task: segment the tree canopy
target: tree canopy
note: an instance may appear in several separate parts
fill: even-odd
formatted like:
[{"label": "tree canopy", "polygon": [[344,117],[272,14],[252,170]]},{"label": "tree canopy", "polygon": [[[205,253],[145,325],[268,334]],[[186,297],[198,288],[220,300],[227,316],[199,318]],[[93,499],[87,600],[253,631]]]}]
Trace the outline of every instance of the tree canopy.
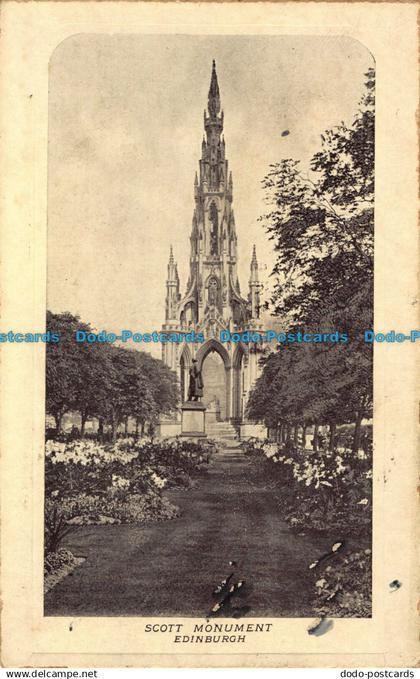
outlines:
[{"label": "tree canopy", "polygon": [[286,159],[273,165],[263,181],[269,211],[260,219],[274,245],[276,260],[272,274],[275,281],[273,292],[267,306],[273,315],[279,316],[289,328],[320,332],[345,331],[349,336],[349,344],[284,346],[266,360],[263,374],[257,382],[248,402],[248,415],[254,419],[312,422],[355,421],[358,430],[362,418],[370,415],[372,400],[372,347],[364,343],[362,333],[373,326],[374,169],[374,72],[372,68],[366,73],[365,91],[351,124],[342,123],[320,135],[320,149],[313,157],[305,172],[298,160]]},{"label": "tree canopy", "polygon": [[48,343],[46,351],[46,412],[54,417],[58,429],[60,429],[62,417],[67,411],[77,411],[81,414],[82,434],[87,420],[95,417],[110,424],[114,436],[119,425],[130,417],[143,427],[146,423],[154,425],[159,415],[171,413],[177,407],[178,391],[176,375],[161,361],[147,353],[104,343],[76,343],[75,338],[76,329],[90,333],[92,328],[70,313],[56,314],[47,311],[47,330],[60,333],[60,342]]}]

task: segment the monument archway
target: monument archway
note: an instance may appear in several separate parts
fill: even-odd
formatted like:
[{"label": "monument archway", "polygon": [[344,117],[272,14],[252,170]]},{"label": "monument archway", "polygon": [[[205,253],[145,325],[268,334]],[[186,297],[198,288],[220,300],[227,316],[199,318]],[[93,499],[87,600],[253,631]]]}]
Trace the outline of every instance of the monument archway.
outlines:
[{"label": "monument archway", "polygon": [[222,420],[230,420],[231,416],[231,363],[229,355],[224,346],[215,339],[211,339],[199,348],[196,356],[199,369],[202,371],[204,386],[202,402],[206,405],[216,399],[220,407],[220,416]]},{"label": "monument archway", "polygon": [[184,402],[187,400],[188,389],[189,383],[189,373],[192,363],[192,358],[190,349],[188,345],[185,345],[180,358],[180,373],[179,377],[180,385],[181,397],[181,401]]},{"label": "monument archway", "polygon": [[238,343],[233,358],[233,375],[232,398],[232,419],[236,422],[241,422],[244,417],[245,384],[244,375],[246,366],[248,359],[248,349],[243,345]]},{"label": "monument archway", "polygon": [[226,373],[223,360],[217,351],[211,350],[203,360],[202,369],[202,375],[204,387],[202,402],[208,408],[211,403],[217,404],[217,408],[221,421],[226,420],[227,415],[226,408],[226,401],[227,397],[226,388]]}]

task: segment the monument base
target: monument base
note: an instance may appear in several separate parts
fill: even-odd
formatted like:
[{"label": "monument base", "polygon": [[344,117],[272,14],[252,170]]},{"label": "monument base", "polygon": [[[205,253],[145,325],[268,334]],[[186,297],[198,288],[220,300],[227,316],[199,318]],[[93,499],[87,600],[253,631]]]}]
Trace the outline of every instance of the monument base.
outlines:
[{"label": "monument base", "polygon": [[181,436],[190,437],[206,437],[205,428],[205,419],[206,407],[201,402],[195,401],[186,401],[181,408]]}]

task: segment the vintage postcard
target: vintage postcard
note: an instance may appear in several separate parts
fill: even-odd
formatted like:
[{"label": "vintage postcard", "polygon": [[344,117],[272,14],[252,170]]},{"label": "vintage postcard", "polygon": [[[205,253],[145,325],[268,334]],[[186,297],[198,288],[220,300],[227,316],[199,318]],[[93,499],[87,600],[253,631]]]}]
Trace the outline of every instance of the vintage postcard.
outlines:
[{"label": "vintage postcard", "polygon": [[416,396],[418,323],[417,138],[416,113],[418,94],[416,6],[409,3],[99,3],[89,2],[4,2],[2,8],[2,172],[1,385],[3,666],[116,666],[415,667],[416,661]]}]

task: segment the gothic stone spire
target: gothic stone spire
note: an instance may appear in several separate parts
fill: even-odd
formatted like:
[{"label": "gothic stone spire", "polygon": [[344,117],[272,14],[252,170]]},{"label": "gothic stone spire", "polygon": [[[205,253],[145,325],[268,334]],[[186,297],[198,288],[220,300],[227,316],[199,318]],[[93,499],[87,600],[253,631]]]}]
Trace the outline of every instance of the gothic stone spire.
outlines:
[{"label": "gothic stone spire", "polygon": [[250,267],[249,292],[249,300],[251,304],[251,315],[253,319],[259,318],[260,308],[260,294],[261,286],[259,282],[258,269],[258,263],[256,253],[256,247],[254,243],[253,248],[252,257]]},{"label": "gothic stone spire", "polygon": [[180,283],[176,264],[174,259],[172,246],[171,244],[167,272],[168,270],[166,285],[167,292],[166,293],[166,320],[172,319],[175,317],[177,304],[179,297],[179,293]]},{"label": "gothic stone spire", "polygon": [[168,283],[168,319],[179,320],[180,327],[188,327],[188,323],[194,319],[206,333],[213,332],[209,324],[216,318],[223,327],[243,327],[248,315],[248,305],[246,300],[241,297],[238,281],[237,264],[236,231],[232,205],[233,197],[233,185],[225,153],[225,142],[223,136],[223,115],[215,63],[213,60],[208,97],[208,105],[204,115],[204,136],[198,174],[194,179],[194,206],[190,244],[190,273],[184,296],[180,298],[175,311],[173,301],[177,299],[178,288],[179,284],[171,254],[169,267],[171,271]]},{"label": "gothic stone spire", "polygon": [[208,109],[210,116],[215,117],[220,111],[220,95],[217,77],[215,60],[213,60],[212,66],[212,70],[210,87],[208,97]]}]

